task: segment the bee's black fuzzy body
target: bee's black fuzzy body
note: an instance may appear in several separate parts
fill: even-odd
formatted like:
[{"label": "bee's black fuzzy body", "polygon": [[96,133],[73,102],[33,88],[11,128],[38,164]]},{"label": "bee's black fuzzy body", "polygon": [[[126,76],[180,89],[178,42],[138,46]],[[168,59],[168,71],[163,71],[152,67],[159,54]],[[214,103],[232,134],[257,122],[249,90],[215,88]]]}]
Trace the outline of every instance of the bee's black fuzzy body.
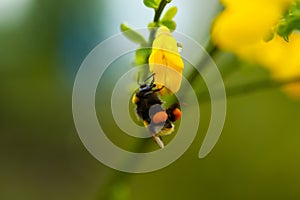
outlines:
[{"label": "bee's black fuzzy body", "polygon": [[154,78],[151,83],[147,84],[142,84],[139,88],[135,93],[132,100],[133,103],[136,104],[136,112],[139,118],[143,120],[144,124],[148,129],[152,135],[158,135],[158,136],[170,134],[174,130],[174,126],[172,122],[176,121],[179,118],[174,115],[174,110],[179,110],[179,105],[177,104],[172,105],[169,109],[164,109],[162,105],[163,103],[158,96],[158,92],[162,90],[165,87],[158,88],[154,82]]},{"label": "bee's black fuzzy body", "polygon": [[142,85],[136,93],[134,99],[135,97],[134,103],[137,105],[136,110],[138,116],[149,124],[150,124],[151,120],[149,113],[150,108],[154,105],[160,105],[162,111],[163,109],[161,106],[162,105],[162,101],[159,98],[156,92],[160,90],[152,88],[157,87],[153,84],[148,84],[146,85]]}]

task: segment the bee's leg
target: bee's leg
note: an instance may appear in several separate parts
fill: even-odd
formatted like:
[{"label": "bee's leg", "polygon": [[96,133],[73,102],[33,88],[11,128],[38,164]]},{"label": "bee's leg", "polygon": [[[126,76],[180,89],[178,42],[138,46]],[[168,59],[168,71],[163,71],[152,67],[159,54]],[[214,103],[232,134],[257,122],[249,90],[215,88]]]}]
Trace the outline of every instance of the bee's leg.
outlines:
[{"label": "bee's leg", "polygon": [[168,119],[172,122],[174,122],[178,120],[179,118],[180,120],[181,115],[182,115],[180,110],[179,105],[180,104],[176,103],[174,104],[166,110],[166,112],[168,115]]},{"label": "bee's leg", "polygon": [[153,90],[153,92],[159,92],[160,91],[165,87],[163,86],[157,89]]},{"label": "bee's leg", "polygon": [[153,135],[153,137],[155,141],[158,145],[160,148],[164,148],[164,144],[160,137],[156,135]]}]

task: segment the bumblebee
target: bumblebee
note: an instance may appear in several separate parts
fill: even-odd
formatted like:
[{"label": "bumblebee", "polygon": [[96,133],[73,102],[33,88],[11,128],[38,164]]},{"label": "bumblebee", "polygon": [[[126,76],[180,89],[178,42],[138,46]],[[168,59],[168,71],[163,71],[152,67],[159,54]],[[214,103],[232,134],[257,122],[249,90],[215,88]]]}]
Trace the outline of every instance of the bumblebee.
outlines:
[{"label": "bumblebee", "polygon": [[[150,132],[154,139],[161,148],[165,147],[161,140],[161,136],[171,134],[174,130],[174,125],[173,123],[181,117],[181,112],[179,108],[179,104],[177,102],[168,108],[164,109],[162,100],[159,97],[157,93],[164,89],[164,85],[159,88],[154,83],[154,74],[151,74],[137,90],[133,96],[132,101],[136,106],[136,112],[138,116],[143,122],[145,126]],[[152,80],[150,83],[146,83],[147,80],[151,78],[152,76]]]}]

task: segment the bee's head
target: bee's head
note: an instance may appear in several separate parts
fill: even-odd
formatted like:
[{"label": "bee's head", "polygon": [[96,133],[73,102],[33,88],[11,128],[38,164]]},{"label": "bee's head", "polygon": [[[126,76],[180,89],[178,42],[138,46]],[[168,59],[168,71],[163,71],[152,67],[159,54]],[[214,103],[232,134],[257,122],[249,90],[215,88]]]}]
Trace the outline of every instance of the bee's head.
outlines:
[{"label": "bee's head", "polygon": [[139,88],[139,92],[146,92],[151,91],[155,86],[156,88],[156,85],[152,83],[148,84],[144,83],[145,84],[141,84]]},{"label": "bee's head", "polygon": [[[146,95],[153,94],[155,92],[153,88],[157,87],[156,86],[156,84],[154,84],[154,73],[152,74],[148,77],[146,78],[142,84],[139,84],[140,86],[137,92],[137,96],[143,97],[144,96],[148,96]],[[151,77],[152,79],[150,83],[147,83],[147,79],[148,81]]]}]

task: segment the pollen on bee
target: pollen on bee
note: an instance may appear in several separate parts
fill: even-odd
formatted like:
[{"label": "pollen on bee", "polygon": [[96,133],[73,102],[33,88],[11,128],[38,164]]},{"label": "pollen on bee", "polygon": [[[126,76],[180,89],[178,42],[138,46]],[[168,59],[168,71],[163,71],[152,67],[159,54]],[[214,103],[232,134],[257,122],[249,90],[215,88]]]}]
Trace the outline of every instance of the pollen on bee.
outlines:
[{"label": "pollen on bee", "polygon": [[145,127],[148,127],[148,124],[145,120],[143,123]]},{"label": "pollen on bee", "polygon": [[139,99],[135,94],[132,98],[132,103],[136,104],[139,100]]},{"label": "pollen on bee", "polygon": [[168,115],[165,111],[161,111],[156,113],[155,113],[152,119],[152,121],[156,124],[164,122],[168,119]]},{"label": "pollen on bee", "polygon": [[177,109],[174,109],[173,113],[175,120],[173,121],[176,121],[181,118],[182,114],[180,110],[181,109],[175,108]]}]

